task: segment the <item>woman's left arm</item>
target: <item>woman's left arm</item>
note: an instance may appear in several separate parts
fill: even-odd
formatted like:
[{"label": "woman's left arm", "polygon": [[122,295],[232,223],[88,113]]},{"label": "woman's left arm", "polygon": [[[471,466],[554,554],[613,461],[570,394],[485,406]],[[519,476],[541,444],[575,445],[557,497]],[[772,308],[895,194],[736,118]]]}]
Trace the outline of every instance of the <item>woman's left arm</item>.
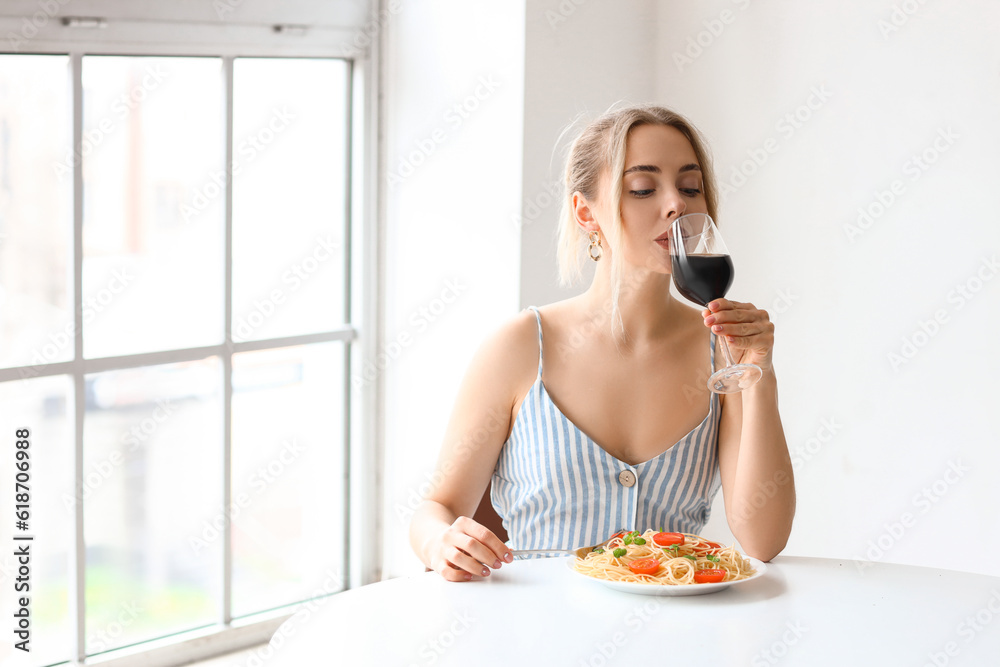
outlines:
[{"label": "woman's left arm", "polygon": [[[702,312],[706,324],[720,337],[725,336],[736,363],[753,363],[761,368],[763,375],[757,383],[739,393],[724,395],[719,437],[719,461],[727,519],[734,536],[748,555],[767,562],[784,548],[790,533],[795,509],[795,494],[792,467],[778,409],[777,384],[772,364],[774,328],[766,312],[748,304],[718,298]],[[717,366],[725,365],[720,349],[716,354]]]}]

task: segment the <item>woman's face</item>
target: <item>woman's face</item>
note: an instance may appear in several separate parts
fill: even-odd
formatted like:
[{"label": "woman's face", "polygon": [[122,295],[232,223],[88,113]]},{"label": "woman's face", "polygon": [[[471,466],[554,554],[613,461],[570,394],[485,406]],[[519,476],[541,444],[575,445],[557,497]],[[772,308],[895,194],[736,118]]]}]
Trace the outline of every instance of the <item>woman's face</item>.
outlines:
[{"label": "woman's face", "polygon": [[702,172],[691,144],[681,132],[671,126],[653,125],[642,125],[632,129],[627,140],[621,204],[621,214],[623,226],[624,259],[628,263],[641,266],[658,273],[670,273],[671,265],[667,237],[672,223],[677,217],[689,213],[707,213],[707,205],[703,190]]}]

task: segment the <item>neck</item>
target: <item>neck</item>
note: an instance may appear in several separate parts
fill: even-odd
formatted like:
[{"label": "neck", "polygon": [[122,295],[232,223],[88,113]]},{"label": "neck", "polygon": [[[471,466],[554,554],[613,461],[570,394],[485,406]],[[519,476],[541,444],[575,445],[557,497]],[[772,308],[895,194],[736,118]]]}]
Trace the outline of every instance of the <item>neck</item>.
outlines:
[{"label": "neck", "polygon": [[[681,309],[685,307],[670,295],[670,275],[625,264],[619,296],[619,310],[628,341],[632,343],[644,343],[664,338],[674,332],[680,324]],[[592,284],[583,295],[590,311],[610,314],[612,306],[611,271],[610,258],[606,257],[598,264]],[[615,338],[620,337],[620,331],[615,326]]]}]

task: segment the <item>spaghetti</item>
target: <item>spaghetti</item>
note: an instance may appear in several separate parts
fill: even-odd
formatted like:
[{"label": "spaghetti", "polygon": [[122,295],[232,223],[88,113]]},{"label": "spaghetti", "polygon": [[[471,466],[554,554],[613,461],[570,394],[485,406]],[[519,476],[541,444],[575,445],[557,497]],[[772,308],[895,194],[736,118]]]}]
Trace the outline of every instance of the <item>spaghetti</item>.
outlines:
[{"label": "spaghetti", "polygon": [[693,534],[657,532],[650,529],[641,534],[636,531],[617,534],[605,547],[596,549],[582,558],[578,558],[574,566],[578,572],[595,578],[621,582],[640,583],[659,585],[691,585],[703,583],[730,582],[749,578],[756,573],[749,561],[732,547],[724,547]]}]

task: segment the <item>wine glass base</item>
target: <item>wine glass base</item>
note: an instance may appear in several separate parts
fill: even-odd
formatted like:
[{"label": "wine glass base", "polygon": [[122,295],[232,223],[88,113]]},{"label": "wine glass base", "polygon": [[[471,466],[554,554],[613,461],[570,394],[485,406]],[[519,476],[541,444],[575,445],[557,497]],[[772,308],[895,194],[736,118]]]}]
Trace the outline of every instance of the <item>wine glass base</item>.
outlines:
[{"label": "wine glass base", "polygon": [[711,392],[721,394],[737,393],[755,384],[762,377],[762,371],[758,366],[751,364],[738,364],[720,369],[709,378],[707,385]]}]

